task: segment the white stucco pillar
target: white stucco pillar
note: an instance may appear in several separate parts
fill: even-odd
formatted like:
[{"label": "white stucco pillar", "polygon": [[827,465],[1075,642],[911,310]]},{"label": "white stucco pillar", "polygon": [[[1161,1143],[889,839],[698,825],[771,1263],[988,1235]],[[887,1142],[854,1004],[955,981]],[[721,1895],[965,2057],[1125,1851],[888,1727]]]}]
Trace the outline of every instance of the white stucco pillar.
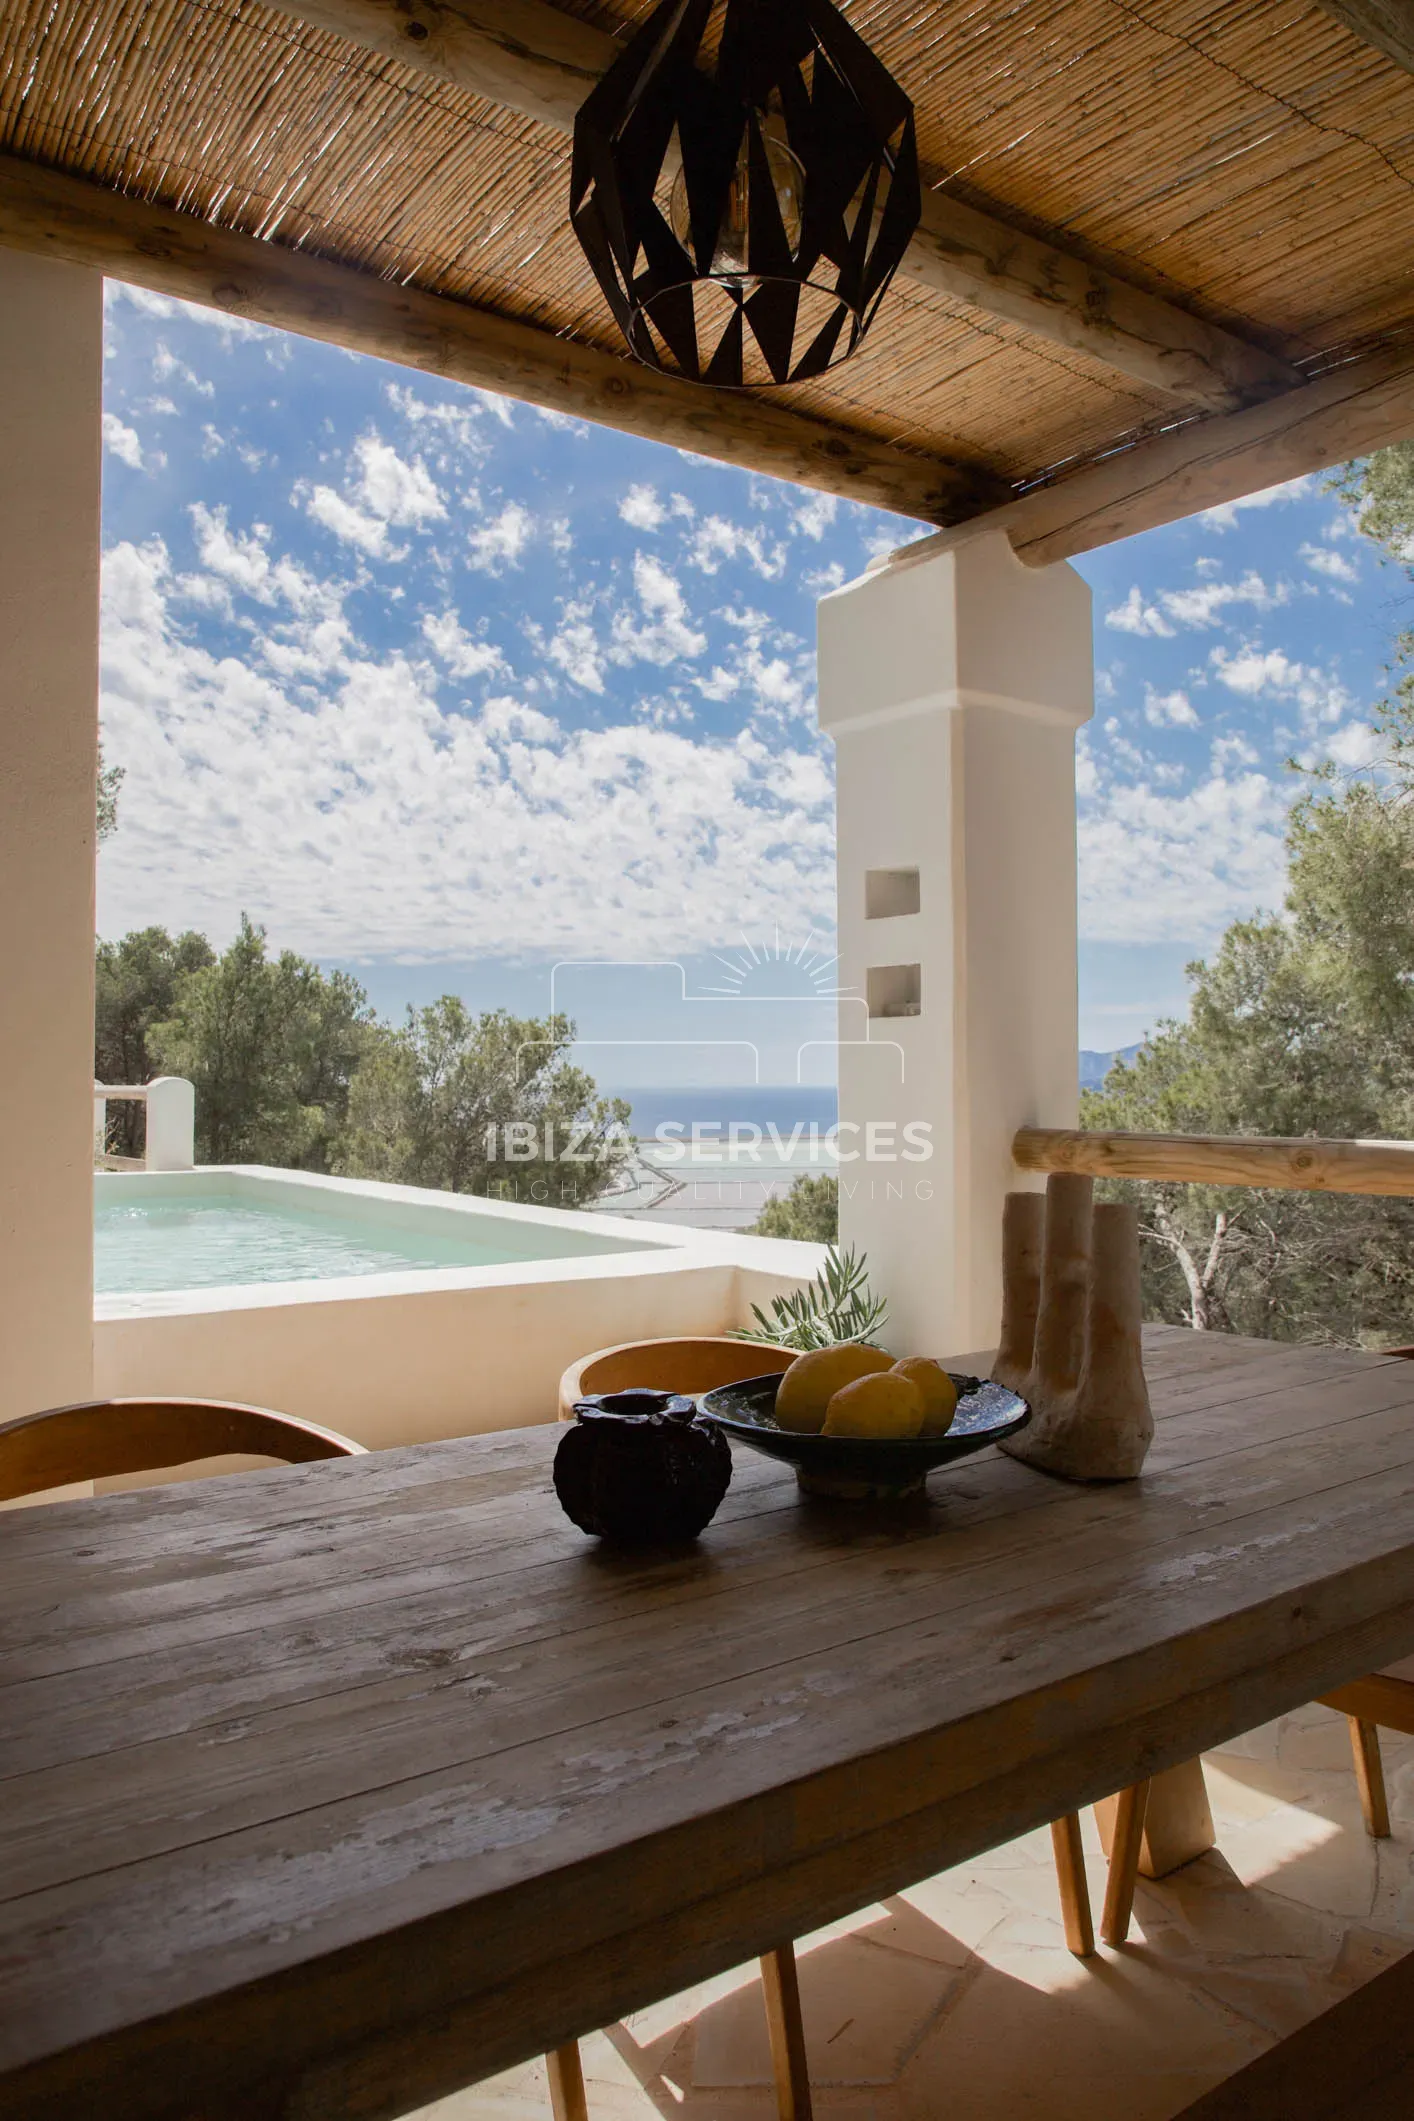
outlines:
[{"label": "white stucco pillar", "polygon": [[[891,1303],[886,1341],[897,1352],[956,1354],[994,1343],[1000,1312],[1000,1232],[1004,1192],[1027,1182],[1013,1168],[1009,1144],[1019,1124],[1074,1125],[1078,1106],[1075,732],[1091,713],[1093,658],[1089,588],[1068,565],[1028,569],[996,533],[926,561],[883,569],[823,599],[819,609],[819,719],[837,747],[841,1150],[858,1156],[841,1164],[841,1237],[866,1251],[874,1285]],[[932,1145],[927,1161],[900,1157],[922,1138]]]},{"label": "white stucco pillar", "polygon": [[5,1115],[0,1160],[0,1420],[90,1395],[92,1376],[93,964],[102,342],[102,278],[97,273],[0,249],[0,1071]]}]

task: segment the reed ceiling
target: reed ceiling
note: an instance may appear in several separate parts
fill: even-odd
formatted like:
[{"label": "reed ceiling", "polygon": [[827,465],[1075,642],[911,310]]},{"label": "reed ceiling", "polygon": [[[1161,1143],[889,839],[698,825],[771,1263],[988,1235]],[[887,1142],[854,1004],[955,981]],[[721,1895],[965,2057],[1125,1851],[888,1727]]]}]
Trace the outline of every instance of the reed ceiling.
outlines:
[{"label": "reed ceiling", "polygon": [[[1344,356],[1400,340],[1414,325],[1414,78],[1306,0],[849,0],[844,10],[914,98],[926,181],[1316,374]],[[564,133],[251,0],[6,0],[0,11],[0,150],[128,195],[618,353],[621,344],[567,223],[570,142]],[[1027,484],[1187,415],[1173,395],[950,295],[898,279],[861,355],[822,380],[771,396],[844,430]],[[620,35],[646,8],[570,0],[565,11]]]}]

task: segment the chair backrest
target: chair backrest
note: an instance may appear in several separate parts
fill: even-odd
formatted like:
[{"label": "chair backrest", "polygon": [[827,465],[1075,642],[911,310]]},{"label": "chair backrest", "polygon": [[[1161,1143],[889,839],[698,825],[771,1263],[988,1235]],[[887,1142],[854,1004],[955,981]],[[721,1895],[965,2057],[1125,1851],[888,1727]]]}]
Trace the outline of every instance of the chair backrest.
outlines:
[{"label": "chair backrest", "polygon": [[215,1401],[162,1398],[118,1398],[53,1408],[0,1425],[0,1502],[99,1477],[155,1470],[228,1454],[268,1456],[292,1463],[364,1454],[362,1445],[318,1425],[258,1407]]}]

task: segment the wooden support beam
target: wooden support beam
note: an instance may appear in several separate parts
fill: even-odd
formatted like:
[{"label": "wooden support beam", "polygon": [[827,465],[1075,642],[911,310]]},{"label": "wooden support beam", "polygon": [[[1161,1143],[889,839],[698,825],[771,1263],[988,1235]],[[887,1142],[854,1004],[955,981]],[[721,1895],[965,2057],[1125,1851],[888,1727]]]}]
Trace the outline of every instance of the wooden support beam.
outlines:
[{"label": "wooden support beam", "polygon": [[982,516],[895,550],[874,567],[917,564],[980,534],[1004,530],[1021,560],[1040,567],[1414,436],[1414,341],[1408,340],[1336,369],[1282,397],[1239,413],[1199,421],[1147,438]]},{"label": "wooden support beam", "polygon": [[7,156],[0,156],[0,244],[97,269],[114,278],[682,448],[695,453],[936,523],[954,521],[1005,489],[990,474],[902,451],[746,393],[723,393],[667,377],[637,363],[464,304],[257,239]]},{"label": "wooden support beam", "polygon": [[[1186,402],[1220,412],[1291,388],[1299,377],[1289,363],[1067,252],[945,194],[925,192],[923,222],[900,269],[902,276],[1080,352]],[[264,0],[275,10],[568,133],[583,97],[622,47],[613,37],[571,18],[545,0]]]},{"label": "wooden support beam", "polygon": [[1036,1128],[1019,1129],[1013,1141],[1013,1158],[1020,1169],[1037,1172],[1061,1171],[1103,1177],[1400,1197],[1414,1197],[1414,1144],[1400,1142],[1344,1141],[1303,1138],[1221,1137]]},{"label": "wooden support beam", "polygon": [[1407,71],[1414,73],[1414,0],[1316,0],[1324,11],[1361,39],[1379,49]]}]

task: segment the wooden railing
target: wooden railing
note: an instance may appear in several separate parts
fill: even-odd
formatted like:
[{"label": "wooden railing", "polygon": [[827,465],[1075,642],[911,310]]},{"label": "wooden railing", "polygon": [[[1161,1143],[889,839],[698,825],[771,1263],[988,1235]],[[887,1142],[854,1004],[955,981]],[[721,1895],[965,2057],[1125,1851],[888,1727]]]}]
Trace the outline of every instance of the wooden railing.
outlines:
[{"label": "wooden railing", "polygon": [[1023,1171],[1072,1172],[1102,1177],[1390,1196],[1414,1196],[1414,1143],[1396,1142],[1133,1133],[1025,1127],[1017,1132],[1013,1145],[1014,1160]]}]

